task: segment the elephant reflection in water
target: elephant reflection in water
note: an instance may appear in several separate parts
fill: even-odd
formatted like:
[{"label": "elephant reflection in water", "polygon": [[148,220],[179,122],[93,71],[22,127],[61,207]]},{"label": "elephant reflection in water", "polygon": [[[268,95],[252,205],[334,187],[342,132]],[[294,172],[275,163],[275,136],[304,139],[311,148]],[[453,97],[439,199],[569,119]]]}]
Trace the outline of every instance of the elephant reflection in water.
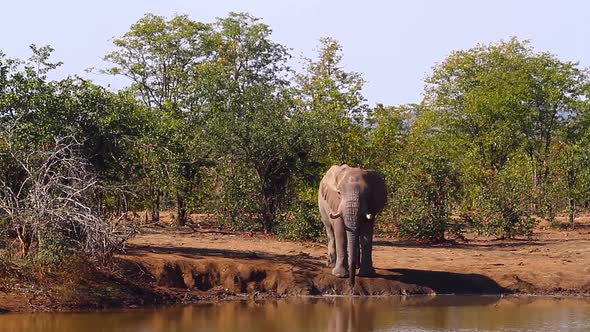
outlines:
[{"label": "elephant reflection in water", "polygon": [[[514,306],[513,299],[506,300],[500,297],[488,296],[475,297],[471,296],[454,296],[450,297],[430,296],[374,298],[351,297],[347,298],[335,298],[322,309],[321,314],[326,314],[327,322],[327,331],[334,332],[401,330],[415,324],[426,330],[456,330],[451,328],[460,326],[471,327],[483,325],[492,327],[495,331],[499,326],[492,320],[499,317],[495,315],[487,316],[489,308],[493,308],[501,301],[510,301],[510,306]],[[519,323],[515,326],[525,326],[521,315],[514,315],[513,319]],[[470,307],[457,317],[458,307]],[[511,314],[503,313],[503,317]]]},{"label": "elephant reflection in water", "polygon": [[337,301],[333,304],[331,313],[329,317],[327,331],[332,332],[366,331],[373,331],[379,328],[376,321],[376,309],[371,303],[370,299],[356,298],[348,298],[341,301]]}]

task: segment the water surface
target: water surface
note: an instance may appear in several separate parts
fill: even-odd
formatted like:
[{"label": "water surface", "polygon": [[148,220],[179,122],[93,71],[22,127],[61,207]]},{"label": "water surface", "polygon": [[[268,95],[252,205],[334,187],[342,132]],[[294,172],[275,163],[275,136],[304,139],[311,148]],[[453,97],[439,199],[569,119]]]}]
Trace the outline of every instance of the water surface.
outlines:
[{"label": "water surface", "polygon": [[510,297],[460,296],[439,296],[435,297],[353,298],[300,298],[275,301],[238,301],[210,304],[149,309],[79,313],[0,314],[0,331],[7,332],[25,331],[62,332],[76,332],[139,331],[144,332],[167,331],[343,331],[540,331],[590,331],[590,299],[576,298]]}]

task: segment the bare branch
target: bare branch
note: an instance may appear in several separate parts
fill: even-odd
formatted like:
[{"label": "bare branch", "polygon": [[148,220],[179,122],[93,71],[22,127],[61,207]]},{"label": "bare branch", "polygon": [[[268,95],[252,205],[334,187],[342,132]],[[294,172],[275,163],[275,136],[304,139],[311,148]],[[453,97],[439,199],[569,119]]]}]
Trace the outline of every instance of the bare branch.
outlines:
[{"label": "bare branch", "polygon": [[78,154],[81,144],[73,137],[58,137],[43,149],[28,153],[19,151],[13,146],[12,133],[10,128],[4,135],[7,139],[8,152],[15,164],[22,168],[26,177],[17,185],[17,192],[6,183],[0,181],[0,208],[8,217],[11,227],[16,231],[21,244],[21,254],[26,255],[32,241],[39,240],[40,234],[59,233],[78,245],[80,249],[90,254],[103,253],[110,253],[123,247],[125,242],[136,233],[136,229],[125,224],[118,219],[114,220],[100,211],[94,202],[97,195],[121,189],[104,187],[89,169],[89,163]]}]

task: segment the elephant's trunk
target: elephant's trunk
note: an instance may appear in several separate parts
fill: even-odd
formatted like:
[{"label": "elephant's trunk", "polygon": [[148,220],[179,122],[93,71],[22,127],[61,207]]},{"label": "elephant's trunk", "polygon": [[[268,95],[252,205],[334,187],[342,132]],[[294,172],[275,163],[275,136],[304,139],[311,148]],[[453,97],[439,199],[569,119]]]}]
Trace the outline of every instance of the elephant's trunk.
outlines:
[{"label": "elephant's trunk", "polygon": [[348,247],[349,248],[348,253],[349,277],[349,281],[351,288],[355,286],[355,278],[357,266],[358,259],[359,237],[358,231],[347,231]]},{"label": "elephant's trunk", "polygon": [[354,287],[356,270],[358,261],[359,243],[359,235],[358,231],[359,227],[359,220],[361,204],[358,193],[353,193],[347,200],[345,206],[344,220],[347,234],[347,240],[349,275],[349,279],[351,287]]}]

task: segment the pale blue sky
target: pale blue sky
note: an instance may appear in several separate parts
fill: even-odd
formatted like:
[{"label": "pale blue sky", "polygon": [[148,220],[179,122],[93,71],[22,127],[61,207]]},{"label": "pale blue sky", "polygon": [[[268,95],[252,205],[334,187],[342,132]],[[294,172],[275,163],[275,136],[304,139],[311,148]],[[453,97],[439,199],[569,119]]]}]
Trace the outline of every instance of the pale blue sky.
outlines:
[{"label": "pale blue sky", "polygon": [[121,87],[123,81],[83,72],[86,68],[104,66],[100,58],[112,49],[110,38],[123,35],[135,21],[148,12],[161,15],[188,14],[192,19],[209,22],[232,11],[246,11],[261,18],[274,30],[273,39],[290,47],[294,56],[312,56],[319,37],[329,36],[339,40],[344,48],[344,61],[346,69],[361,72],[366,80],[365,95],[371,104],[382,102],[390,105],[420,101],[423,88],[423,80],[435,63],[440,61],[453,50],[470,48],[478,43],[487,43],[516,36],[522,39],[530,39],[536,49],[555,53],[561,60],[579,61],[582,66],[590,66],[590,2],[581,0],[541,1],[526,0],[472,1],[355,1],[271,0],[230,1],[218,0],[206,1],[104,0],[100,1],[32,0],[5,1],[0,6],[0,50],[12,57],[28,57],[28,44],[49,44],[55,48],[55,59],[63,61],[64,65],[56,75],[77,74],[114,87]]}]

